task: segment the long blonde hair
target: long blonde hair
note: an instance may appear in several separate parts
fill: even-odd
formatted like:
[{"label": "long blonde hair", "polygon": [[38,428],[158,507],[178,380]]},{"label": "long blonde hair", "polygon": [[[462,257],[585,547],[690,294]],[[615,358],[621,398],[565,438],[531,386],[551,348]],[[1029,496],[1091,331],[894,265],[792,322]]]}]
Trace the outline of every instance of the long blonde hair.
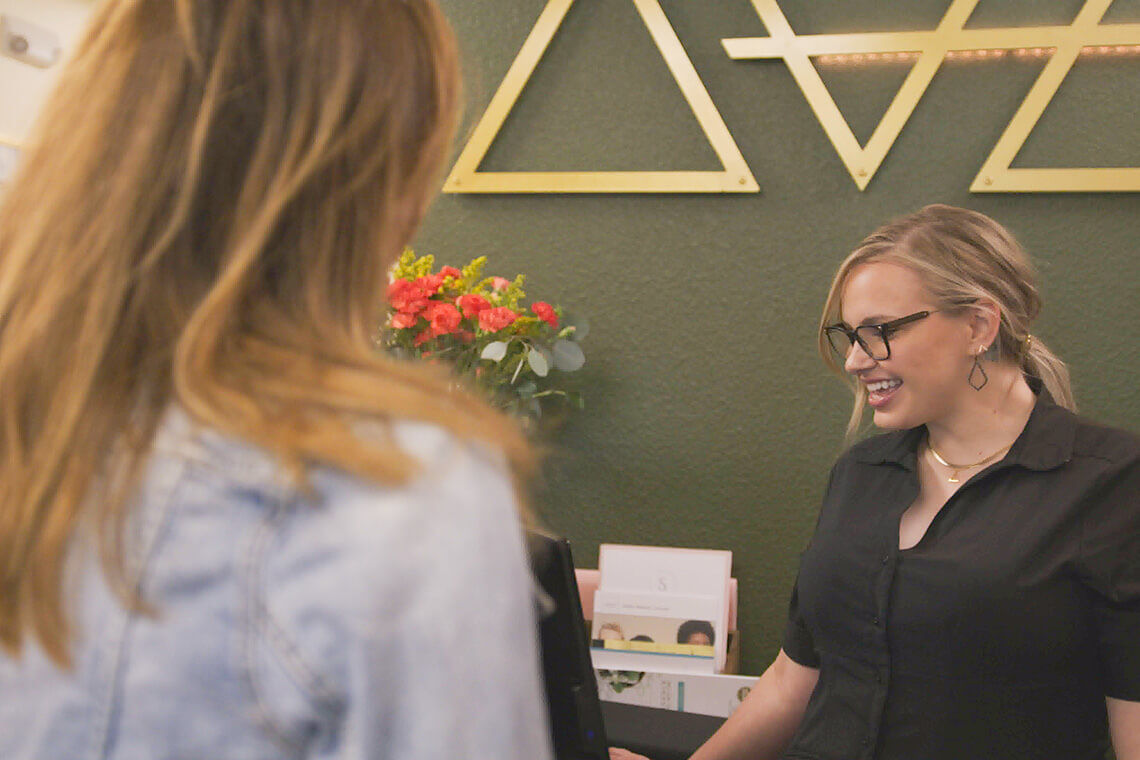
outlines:
[{"label": "long blonde hair", "polygon": [[976,211],[936,204],[891,221],[871,233],[841,264],[831,285],[820,320],[819,352],[831,370],[848,380],[854,394],[854,403],[846,434],[850,442],[861,427],[867,396],[865,387],[848,376],[830,348],[822,327],[840,320],[842,290],[855,267],[871,261],[890,261],[907,267],[918,274],[941,309],[961,309],[979,298],[995,301],[1001,311],[998,337],[993,349],[1000,360],[1015,360],[1025,374],[1038,378],[1057,403],[1075,411],[1076,406],[1066,365],[1035,335],[1031,337],[1031,327],[1043,305],[1037,284],[1037,276],[1033,263],[1011,233],[994,220]]},{"label": "long blonde hair", "polygon": [[501,448],[519,473],[533,463],[526,441],[511,422],[463,393],[450,391],[447,378],[377,356],[372,340],[383,313],[387,268],[415,231],[436,185],[453,136],[459,99],[458,63],[453,33],[431,0],[113,0],[101,5],[43,114],[0,212],[0,645],[15,657],[32,634],[58,664],[68,665],[69,622],[62,598],[63,565],[80,521],[97,526],[107,575],[126,603],[136,604],[119,539],[130,493],[163,411],[175,400],[200,422],[270,449],[301,477],[308,462],[325,462],[386,484],[405,482],[417,465],[391,442],[363,442],[350,431],[355,419],[422,419]]}]

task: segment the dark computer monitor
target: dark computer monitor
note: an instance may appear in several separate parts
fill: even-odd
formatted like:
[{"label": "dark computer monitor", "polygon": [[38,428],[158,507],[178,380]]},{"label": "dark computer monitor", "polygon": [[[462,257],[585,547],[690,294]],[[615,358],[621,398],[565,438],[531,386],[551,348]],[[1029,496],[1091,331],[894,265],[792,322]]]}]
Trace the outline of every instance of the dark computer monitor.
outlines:
[{"label": "dark computer monitor", "polygon": [[545,683],[554,749],[557,760],[608,760],[608,750],[601,709],[569,543],[566,539],[530,530],[528,536],[533,570],[537,579],[553,604],[539,605],[539,630]]}]

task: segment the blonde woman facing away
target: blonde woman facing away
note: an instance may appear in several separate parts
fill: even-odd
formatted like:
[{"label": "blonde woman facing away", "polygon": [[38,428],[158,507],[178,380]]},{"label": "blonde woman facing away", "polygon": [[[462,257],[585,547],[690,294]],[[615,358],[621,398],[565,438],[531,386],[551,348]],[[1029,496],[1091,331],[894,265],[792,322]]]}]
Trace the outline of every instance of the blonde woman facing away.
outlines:
[{"label": "blonde woman facing away", "polygon": [[[874,231],[840,266],[823,312],[819,345],[829,365],[850,375],[856,398],[849,431],[854,435],[867,405],[884,434],[854,444],[833,468],[814,536],[801,561],[782,650],[740,707],[693,759],[934,760],[1102,760],[1111,742],[1118,760],[1140,759],[1140,438],[1076,417],[1066,368],[1031,331],[1042,304],[1029,260],[1007,230],[979,213],[946,206],[930,206]],[[614,749],[613,759],[636,757]]]},{"label": "blonde woman facing away", "polygon": [[453,132],[459,87],[454,39],[432,0],[110,0],[99,5],[75,57],[64,72],[0,212],[0,753],[5,760],[40,758],[389,758],[549,758],[550,752],[533,629],[533,605],[513,477],[531,463],[526,443],[507,421],[438,378],[379,357],[372,347],[390,264],[415,231],[436,184]]}]

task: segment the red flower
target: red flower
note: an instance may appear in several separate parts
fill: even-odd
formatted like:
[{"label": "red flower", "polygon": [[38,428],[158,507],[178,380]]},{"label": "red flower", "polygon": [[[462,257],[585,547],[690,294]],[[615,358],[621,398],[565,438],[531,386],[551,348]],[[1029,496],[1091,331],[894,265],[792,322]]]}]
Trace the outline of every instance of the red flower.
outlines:
[{"label": "red flower", "polygon": [[387,293],[390,304],[398,311],[413,315],[426,308],[430,294],[418,281],[414,282],[403,279],[398,279],[389,284]]},{"label": "red flower", "polygon": [[462,272],[457,268],[450,266],[445,266],[440,270],[439,275],[443,277],[451,277],[457,279],[462,278]]},{"label": "red flower", "polygon": [[413,314],[409,314],[401,312],[397,312],[391,316],[391,327],[398,329],[402,329],[414,327],[418,320],[417,316]]},{"label": "red flower", "polygon": [[533,303],[531,307],[532,312],[542,320],[546,322],[552,327],[557,328],[559,323],[558,317],[554,309],[549,303],[539,301]]},{"label": "red flower", "polygon": [[456,304],[462,311],[465,318],[472,319],[476,317],[480,312],[491,307],[490,302],[483,296],[476,294],[466,294],[459,296],[456,300]]},{"label": "red flower", "polygon": [[439,291],[444,279],[444,274],[434,274],[417,278],[414,283],[424,289],[429,296],[435,294]]},{"label": "red flower", "polygon": [[433,336],[429,327],[417,334],[413,341],[414,346],[418,347],[430,340]]},{"label": "red flower", "polygon": [[487,332],[497,332],[509,326],[517,319],[518,315],[508,307],[497,307],[483,310],[478,313],[478,319],[479,327]]},{"label": "red flower", "polygon": [[495,291],[500,291],[504,290],[510,286],[511,282],[505,278],[496,276],[492,278],[492,286]]},{"label": "red flower", "polygon": [[453,303],[445,302],[437,302],[430,304],[425,314],[431,325],[432,336],[438,336],[452,333],[457,330],[461,321],[460,313]]}]

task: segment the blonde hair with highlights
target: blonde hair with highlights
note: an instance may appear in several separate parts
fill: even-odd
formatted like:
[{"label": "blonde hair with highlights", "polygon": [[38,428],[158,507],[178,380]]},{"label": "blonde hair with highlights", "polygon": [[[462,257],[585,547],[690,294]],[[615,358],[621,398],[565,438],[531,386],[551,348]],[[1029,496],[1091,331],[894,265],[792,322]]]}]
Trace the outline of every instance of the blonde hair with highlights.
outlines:
[{"label": "blonde hair with highlights", "polygon": [[485,440],[505,452],[517,474],[533,465],[531,451],[516,426],[472,397],[450,390],[448,378],[378,356],[372,341],[383,312],[387,269],[414,232],[437,185],[454,132],[460,91],[456,46],[449,27],[432,0],[113,0],[102,4],[46,107],[0,212],[0,625],[0,647],[15,657],[31,634],[62,667],[68,665],[71,633],[62,588],[66,556],[81,523],[95,525],[108,578],[125,603],[137,605],[120,536],[132,489],[164,410],[175,401],[199,422],[273,451],[302,479],[307,463],[323,462],[388,485],[406,482],[418,465],[390,440],[363,441],[351,432],[357,420],[419,419],[441,425],[462,438]]},{"label": "blonde hair with highlights", "polygon": [[873,261],[887,261],[908,267],[920,277],[940,309],[965,310],[977,299],[992,300],[1000,310],[1000,329],[994,347],[999,361],[1015,361],[1025,374],[1038,378],[1057,403],[1071,410],[1076,408],[1066,365],[1035,335],[1031,335],[1031,327],[1042,307],[1035,268],[1024,250],[1004,227],[981,213],[945,205],[929,205],[914,213],[895,219],[870,234],[841,264],[833,280],[820,320],[819,351],[828,367],[849,381],[854,394],[854,405],[847,429],[848,440],[852,440],[860,430],[867,397],[866,389],[847,374],[829,346],[823,327],[840,321],[842,291],[854,268]]}]

